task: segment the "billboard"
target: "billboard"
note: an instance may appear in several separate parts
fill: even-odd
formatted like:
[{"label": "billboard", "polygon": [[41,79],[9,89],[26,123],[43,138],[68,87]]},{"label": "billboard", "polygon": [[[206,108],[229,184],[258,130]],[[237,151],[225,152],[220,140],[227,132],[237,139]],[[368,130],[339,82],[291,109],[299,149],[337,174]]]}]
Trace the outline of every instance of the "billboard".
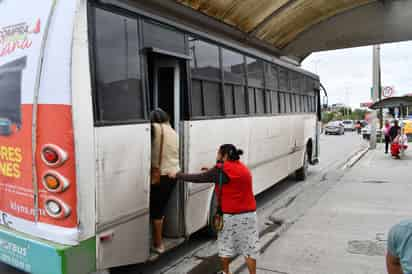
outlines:
[{"label": "billboard", "polygon": [[[0,4],[0,218],[0,225],[63,244],[76,244],[78,235],[77,204],[77,196],[75,172],[74,142],[72,121],[70,89],[70,78],[71,46],[75,8],[75,1],[40,0],[36,1],[12,0],[2,0]],[[65,153],[67,160],[62,166],[46,164],[42,152],[45,146],[51,144]],[[57,189],[48,188],[46,183],[55,176],[63,186]]]}]

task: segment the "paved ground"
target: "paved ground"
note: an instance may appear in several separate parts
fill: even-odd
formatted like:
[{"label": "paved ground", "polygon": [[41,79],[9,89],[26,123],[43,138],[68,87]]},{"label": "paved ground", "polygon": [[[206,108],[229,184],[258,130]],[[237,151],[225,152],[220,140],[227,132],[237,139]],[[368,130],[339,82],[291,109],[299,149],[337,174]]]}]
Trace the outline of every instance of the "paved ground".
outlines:
[{"label": "paved ground", "polygon": [[[259,273],[308,274],[346,274],[351,273],[362,274],[371,273],[375,274],[386,273],[384,257],[386,245],[386,233],[392,225],[405,218],[411,218],[412,206],[410,202],[410,194],[412,190],[412,183],[410,176],[412,165],[412,156],[407,155],[403,160],[394,160],[383,153],[381,145],[378,150],[369,152],[356,166],[343,174],[335,174],[331,180],[325,179],[332,186],[314,205],[299,217],[286,220],[294,223],[275,241],[265,250],[259,262]],[[291,211],[296,210],[299,205],[291,206]]]},{"label": "paved ground", "polygon": [[[258,197],[258,205],[259,223],[263,240],[269,239],[266,243],[265,252],[259,264],[260,268],[269,267],[276,267],[268,264],[268,258],[272,258],[269,251],[280,243],[283,235],[278,240],[279,221],[285,223],[282,227],[294,227],[292,220],[297,219],[303,214],[305,210],[313,205],[334,185],[326,182],[330,180],[336,181],[344,174],[340,169],[343,164],[354,152],[359,150],[362,145],[360,137],[355,134],[348,133],[343,136],[321,136],[321,161],[319,165],[311,168],[309,178],[303,183],[297,183],[291,178],[281,182]],[[179,273],[207,274],[212,273],[217,266],[216,247],[213,240],[200,233],[195,235],[182,246],[167,254],[154,263],[114,269],[113,274]],[[0,264],[0,274],[18,274],[23,273]],[[241,265],[238,272],[242,272]],[[316,272],[304,272],[307,274]]]}]

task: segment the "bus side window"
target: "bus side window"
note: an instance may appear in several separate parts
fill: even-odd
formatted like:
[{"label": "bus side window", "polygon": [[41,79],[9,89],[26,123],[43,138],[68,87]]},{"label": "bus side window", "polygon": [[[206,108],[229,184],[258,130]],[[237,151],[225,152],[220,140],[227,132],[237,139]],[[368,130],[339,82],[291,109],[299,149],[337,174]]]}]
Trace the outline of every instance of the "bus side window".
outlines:
[{"label": "bus side window", "polygon": [[94,54],[95,82],[94,90],[95,118],[95,122],[100,125],[109,124],[124,123],[140,121],[144,119],[144,107],[141,76],[140,59],[138,52],[138,27],[137,18],[133,18],[114,13],[98,8],[94,8],[94,26],[93,30],[94,46],[92,50]]}]

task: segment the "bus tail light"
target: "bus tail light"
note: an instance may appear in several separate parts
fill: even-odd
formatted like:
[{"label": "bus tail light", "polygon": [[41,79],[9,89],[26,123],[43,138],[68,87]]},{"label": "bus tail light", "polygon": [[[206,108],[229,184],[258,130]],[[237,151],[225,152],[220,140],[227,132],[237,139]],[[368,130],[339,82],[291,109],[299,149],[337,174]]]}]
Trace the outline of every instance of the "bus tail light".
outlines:
[{"label": "bus tail light", "polygon": [[60,200],[56,198],[47,198],[45,202],[45,209],[48,215],[53,218],[58,219],[62,219],[66,218],[70,215],[71,211],[70,207],[66,204]]},{"label": "bus tail light", "polygon": [[43,179],[42,181],[45,188],[50,192],[56,193],[59,192],[63,192],[69,187],[69,183],[67,179],[57,172],[55,171],[48,171],[43,175]]},{"label": "bus tail light", "polygon": [[67,160],[68,156],[66,152],[64,150],[57,146],[52,144],[47,144],[45,145],[44,145],[41,151],[41,157],[44,163],[49,166],[52,167],[58,167],[60,166]]}]

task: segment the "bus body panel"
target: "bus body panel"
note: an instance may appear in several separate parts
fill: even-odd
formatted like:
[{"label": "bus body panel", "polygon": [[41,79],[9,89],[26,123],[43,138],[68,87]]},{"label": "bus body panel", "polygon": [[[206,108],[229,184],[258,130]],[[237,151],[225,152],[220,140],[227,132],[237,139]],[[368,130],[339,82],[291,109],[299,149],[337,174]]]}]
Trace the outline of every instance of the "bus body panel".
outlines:
[{"label": "bus body panel", "polygon": [[115,126],[109,127],[99,127],[95,129],[96,141],[96,149],[97,153],[96,158],[98,164],[97,171],[98,180],[97,191],[97,205],[98,211],[97,219],[98,227],[105,226],[125,217],[135,215],[148,215],[149,198],[149,190],[150,150],[150,124],[140,124],[138,125]]},{"label": "bus body panel", "polygon": [[[232,143],[244,150],[242,161],[249,166],[253,175],[253,185],[255,196],[288,176],[303,166],[304,155],[308,141],[312,139],[315,133],[313,126],[316,122],[316,117],[312,114],[304,114],[300,115],[282,115],[266,117],[256,117],[225,119],[190,121],[185,122],[186,137],[185,156],[186,172],[199,172],[201,168],[205,166],[209,167],[214,164],[218,147],[225,143]],[[186,190],[185,213],[186,234],[190,235],[208,224],[211,203],[213,196],[213,184],[204,184],[188,183]]]},{"label": "bus body panel", "polygon": [[96,160],[94,130],[92,90],[91,83],[91,72],[88,41],[87,1],[79,0],[77,2],[76,16],[74,28],[72,50],[72,65],[71,69],[72,81],[72,98],[73,120],[73,130],[75,141],[76,167],[76,176],[78,191],[78,214],[80,230],[79,240],[83,240],[96,236]]}]

